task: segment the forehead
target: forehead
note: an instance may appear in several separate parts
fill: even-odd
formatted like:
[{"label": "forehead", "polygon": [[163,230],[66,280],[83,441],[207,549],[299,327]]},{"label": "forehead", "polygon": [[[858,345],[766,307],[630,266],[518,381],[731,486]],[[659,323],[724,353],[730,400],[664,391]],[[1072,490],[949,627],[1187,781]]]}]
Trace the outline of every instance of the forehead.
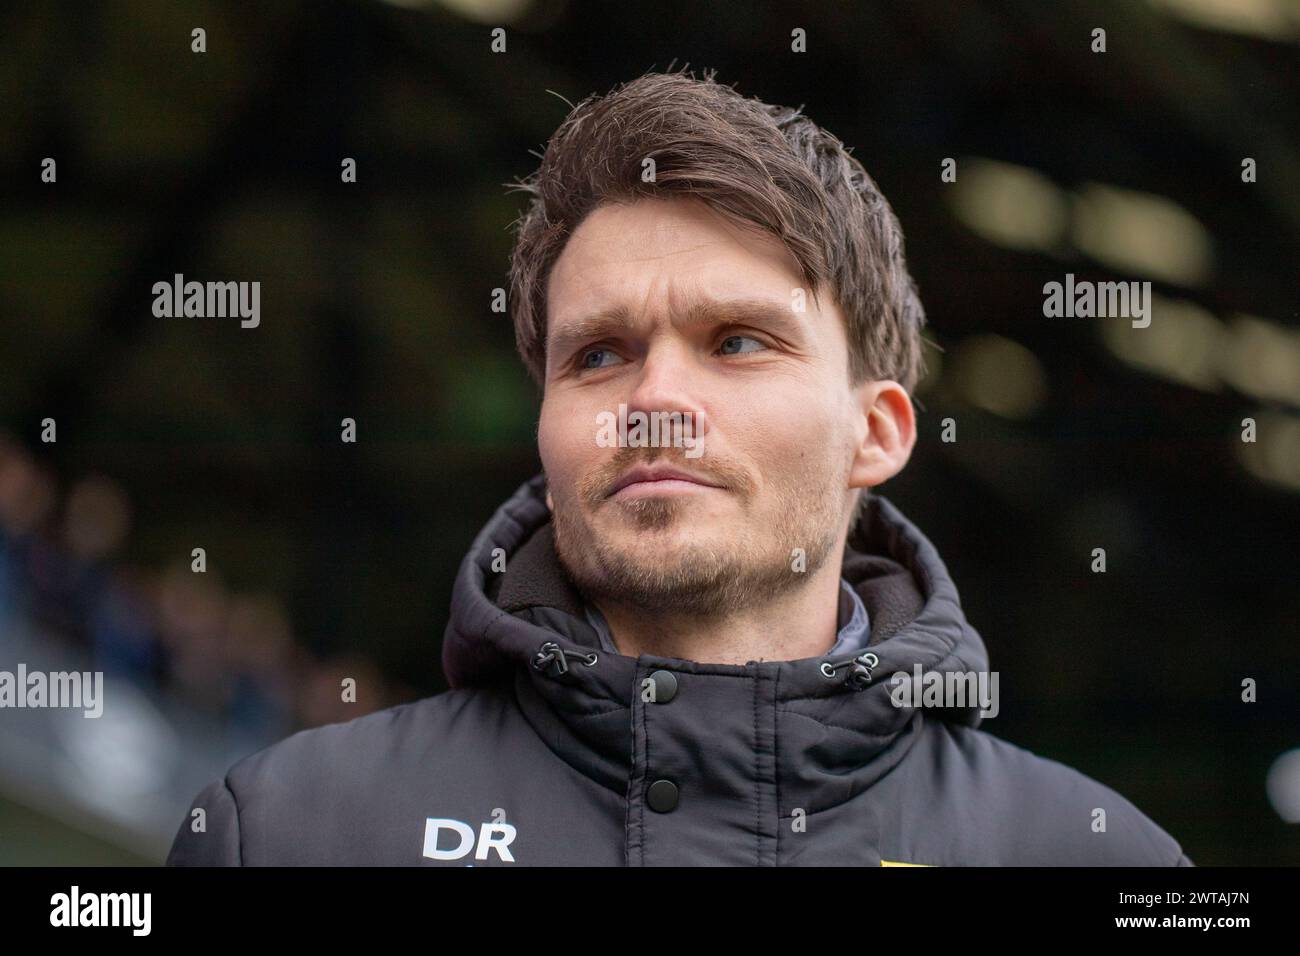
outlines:
[{"label": "forehead", "polygon": [[755,227],[746,227],[722,217],[701,201],[683,198],[640,199],[630,203],[604,205],[591,212],[571,236],[553,268],[547,290],[549,315],[553,327],[578,313],[618,306],[649,309],[703,296],[715,299],[762,296],[789,302],[793,289],[804,285],[796,260],[777,238]]}]

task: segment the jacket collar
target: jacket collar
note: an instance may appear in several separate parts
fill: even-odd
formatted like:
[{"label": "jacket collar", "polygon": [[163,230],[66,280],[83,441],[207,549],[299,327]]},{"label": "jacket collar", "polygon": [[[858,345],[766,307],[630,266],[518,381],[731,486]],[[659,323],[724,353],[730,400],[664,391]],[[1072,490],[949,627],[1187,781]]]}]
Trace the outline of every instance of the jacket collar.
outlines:
[{"label": "jacket collar", "polygon": [[[525,714],[556,753],[576,768],[615,790],[626,790],[630,756],[632,699],[648,668],[772,682],[774,707],[782,713],[796,712],[821,726],[821,733],[791,735],[806,744],[780,749],[783,776],[814,788],[832,777],[844,782],[845,766],[852,766],[850,789],[868,785],[901,759],[919,727],[920,713],[893,705],[889,677],[896,672],[984,671],[989,667],[985,644],[962,613],[955,585],[932,543],[888,499],[874,493],[845,545],[842,572],[864,602],[872,624],[867,649],[876,656],[870,683],[855,688],[847,679],[853,659],[828,657],[731,665],[709,664],[643,655],[637,658],[605,653],[582,612],[582,599],[557,561],[545,495],[545,476],[539,474],[523,484],[497,511],[474,540],[458,571],[442,652],[443,668],[452,689],[511,683]],[[935,712],[943,719],[973,727],[981,722],[977,703]],[[557,645],[567,665],[539,667],[539,652],[548,642]],[[823,664],[842,664],[828,677]]]}]

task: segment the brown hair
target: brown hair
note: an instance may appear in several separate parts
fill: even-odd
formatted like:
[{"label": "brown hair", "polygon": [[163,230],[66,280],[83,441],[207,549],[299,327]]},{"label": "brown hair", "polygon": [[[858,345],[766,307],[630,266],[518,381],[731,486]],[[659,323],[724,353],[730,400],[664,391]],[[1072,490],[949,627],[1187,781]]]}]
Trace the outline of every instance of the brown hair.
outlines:
[{"label": "brown hair", "polygon": [[[518,220],[510,268],[511,304],[518,350],[532,378],[544,389],[547,327],[546,296],[550,271],[572,233],[590,212],[602,204],[654,197],[692,196],[736,222],[757,226],[780,239],[792,253],[816,301],[818,287],[827,282],[846,319],[851,385],[871,378],[896,380],[910,393],[924,370],[920,334],[926,318],[904,259],[903,232],[890,206],[858,160],[835,138],[793,108],[768,105],[716,83],[707,69],[702,80],[686,72],[650,73],[619,86],[603,97],[591,96],[576,105],[550,139],[537,172],[511,187],[533,196],[529,207]],[[642,182],[642,161],[654,158],[656,182]]]}]

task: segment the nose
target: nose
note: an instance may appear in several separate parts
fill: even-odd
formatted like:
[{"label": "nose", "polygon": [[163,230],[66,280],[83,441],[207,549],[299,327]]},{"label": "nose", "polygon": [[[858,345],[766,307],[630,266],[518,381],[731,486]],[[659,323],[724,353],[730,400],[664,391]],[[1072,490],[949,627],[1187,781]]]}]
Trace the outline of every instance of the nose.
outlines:
[{"label": "nose", "polygon": [[708,426],[698,391],[698,377],[691,358],[683,344],[660,340],[654,343],[647,352],[632,392],[627,398],[628,414],[639,411],[647,415],[658,413],[681,413],[690,430],[685,433],[702,439],[707,434]]}]

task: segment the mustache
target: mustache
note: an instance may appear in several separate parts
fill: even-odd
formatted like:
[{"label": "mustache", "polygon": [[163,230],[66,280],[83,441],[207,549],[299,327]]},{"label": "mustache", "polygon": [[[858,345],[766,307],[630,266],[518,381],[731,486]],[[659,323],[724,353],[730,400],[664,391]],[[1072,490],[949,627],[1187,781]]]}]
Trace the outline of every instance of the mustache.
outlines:
[{"label": "mustache", "polygon": [[579,497],[588,505],[594,507],[604,500],[613,486],[628,469],[638,464],[648,465],[660,462],[680,468],[689,474],[697,475],[725,489],[748,495],[754,491],[754,483],[745,469],[712,455],[708,459],[708,466],[703,466],[704,458],[686,459],[684,454],[671,454],[680,450],[670,447],[644,448],[622,447],[607,461],[579,481],[577,488]]}]

